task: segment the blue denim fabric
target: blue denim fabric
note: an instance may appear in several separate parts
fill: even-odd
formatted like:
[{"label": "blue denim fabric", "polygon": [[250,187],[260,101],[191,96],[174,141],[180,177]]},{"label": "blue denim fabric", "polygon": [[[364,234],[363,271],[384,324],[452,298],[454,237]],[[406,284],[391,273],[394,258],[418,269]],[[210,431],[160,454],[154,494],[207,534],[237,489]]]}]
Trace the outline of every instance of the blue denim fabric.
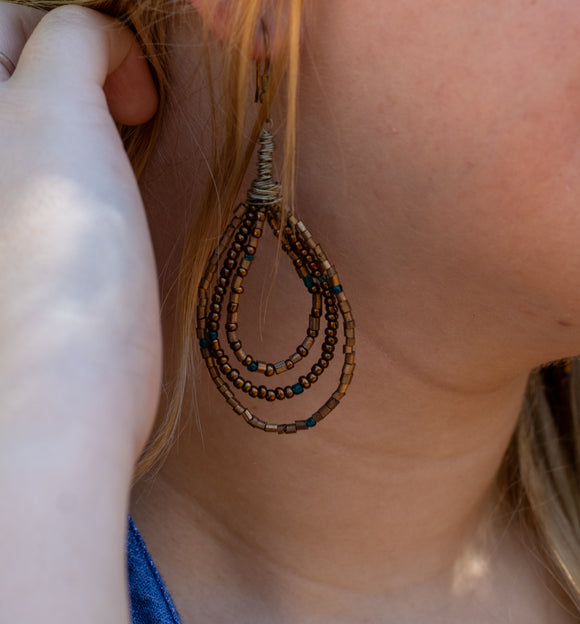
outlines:
[{"label": "blue denim fabric", "polygon": [[140,534],[130,515],[128,521],[128,537],[127,546],[129,589],[133,624],[181,624],[180,618],[170,595],[154,563]]}]

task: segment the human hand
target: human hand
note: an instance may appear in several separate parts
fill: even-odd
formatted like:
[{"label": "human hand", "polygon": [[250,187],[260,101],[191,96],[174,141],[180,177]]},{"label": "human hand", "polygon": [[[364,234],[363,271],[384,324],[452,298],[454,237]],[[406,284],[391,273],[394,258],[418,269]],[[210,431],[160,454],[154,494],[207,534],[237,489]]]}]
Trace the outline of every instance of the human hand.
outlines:
[{"label": "human hand", "polygon": [[0,9],[20,26],[8,29],[4,20],[0,32],[6,34],[6,54],[18,59],[15,74],[0,85],[0,195],[3,204],[0,213],[0,341],[3,353],[0,363],[0,396],[3,406],[0,427],[22,425],[30,436],[43,422],[53,430],[56,423],[72,435],[103,436],[132,443],[132,460],[138,454],[153,418],[159,390],[161,352],[156,272],[149,233],[137,184],[113,120],[130,124],[144,122],[154,114],[158,101],[147,65],[133,36],[111,19],[90,10],[69,6],[48,13],[34,30],[39,12],[1,2]]},{"label": "human hand", "polygon": [[0,263],[0,559],[7,571],[0,584],[0,621],[53,623],[67,621],[127,623],[128,612],[124,551],[128,495],[133,465],[141,450],[155,414],[160,384],[161,345],[157,283],[153,252],[139,190],[114,122],[141,123],[153,115],[158,101],[146,64],[132,35],[114,21],[88,9],[66,6],[45,15],[0,1],[0,48],[16,65],[14,75],[0,66]]}]

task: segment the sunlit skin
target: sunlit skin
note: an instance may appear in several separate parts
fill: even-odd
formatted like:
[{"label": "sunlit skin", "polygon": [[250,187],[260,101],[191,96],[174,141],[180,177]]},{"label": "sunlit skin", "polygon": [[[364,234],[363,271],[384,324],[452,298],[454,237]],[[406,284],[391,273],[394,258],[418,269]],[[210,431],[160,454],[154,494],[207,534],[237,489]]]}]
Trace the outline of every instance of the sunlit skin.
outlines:
[{"label": "sunlit skin", "polygon": [[[297,212],[334,261],[354,310],[357,326],[357,367],[352,387],[340,408],[314,430],[292,437],[269,436],[250,429],[223,402],[203,369],[199,371],[197,390],[198,421],[192,417],[156,483],[139,486],[131,508],[185,620],[237,621],[330,622],[567,622],[569,617],[546,587],[548,581],[508,529],[493,481],[516,421],[528,370],[540,363],[580,352],[579,236],[580,164],[580,5],[572,0],[523,2],[390,1],[308,3],[305,15],[298,126]],[[175,35],[176,99],[180,106],[169,118],[157,157],[151,163],[142,186],[168,306],[164,328],[167,345],[172,334],[170,285],[178,254],[170,253],[199,191],[194,172],[204,170],[197,146],[206,144],[201,125],[206,106],[188,81],[196,50],[188,49],[188,24]],[[265,239],[253,272],[253,285],[244,296],[240,330],[253,351],[275,359],[294,348],[304,332],[308,304],[292,269],[283,257],[269,298],[274,247]],[[309,415],[331,393],[334,383],[322,381],[307,396],[286,402],[276,415],[293,419]]]}]

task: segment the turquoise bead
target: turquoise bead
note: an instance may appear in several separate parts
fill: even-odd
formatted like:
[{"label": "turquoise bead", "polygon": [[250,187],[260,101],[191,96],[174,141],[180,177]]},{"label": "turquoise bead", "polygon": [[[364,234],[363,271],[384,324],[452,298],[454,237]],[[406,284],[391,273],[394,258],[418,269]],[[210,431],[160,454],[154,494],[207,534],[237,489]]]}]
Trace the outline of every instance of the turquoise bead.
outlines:
[{"label": "turquoise bead", "polygon": [[247,370],[251,372],[253,372],[257,371],[258,367],[258,366],[257,362],[252,362],[247,366]]},{"label": "turquoise bead", "polygon": [[245,260],[248,261],[253,261],[254,257],[253,255],[247,254],[245,256]]},{"label": "turquoise bead", "polygon": [[209,348],[210,345],[209,340],[204,338],[205,339],[200,339],[200,341],[199,341],[201,349],[204,349]]},{"label": "turquoise bead", "polygon": [[290,387],[295,395],[301,394],[304,390],[303,386],[299,383],[297,383],[293,385]]},{"label": "turquoise bead", "polygon": [[306,426],[310,428],[315,426],[316,424],[315,418],[311,417],[310,418],[306,420]]},{"label": "turquoise bead", "polygon": [[314,284],[313,276],[309,274],[303,278],[303,281],[307,288],[309,288],[313,286]]},{"label": "turquoise bead", "polygon": [[332,291],[334,294],[338,294],[342,292],[343,290],[341,285],[340,284],[332,287]]}]

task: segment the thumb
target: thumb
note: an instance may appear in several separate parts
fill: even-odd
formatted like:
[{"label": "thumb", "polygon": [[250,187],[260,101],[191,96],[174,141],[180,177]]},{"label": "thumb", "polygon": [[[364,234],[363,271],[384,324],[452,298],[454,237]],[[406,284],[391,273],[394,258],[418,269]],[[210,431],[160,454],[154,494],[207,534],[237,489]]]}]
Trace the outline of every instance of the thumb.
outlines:
[{"label": "thumb", "polygon": [[24,47],[12,80],[49,93],[56,94],[57,98],[79,99],[86,103],[88,94],[93,93],[96,86],[101,88],[112,116],[117,122],[128,125],[136,125],[145,122],[153,116],[158,107],[158,97],[147,62],[132,32],[114,19],[88,8],[68,4],[50,11],[41,21]]}]

